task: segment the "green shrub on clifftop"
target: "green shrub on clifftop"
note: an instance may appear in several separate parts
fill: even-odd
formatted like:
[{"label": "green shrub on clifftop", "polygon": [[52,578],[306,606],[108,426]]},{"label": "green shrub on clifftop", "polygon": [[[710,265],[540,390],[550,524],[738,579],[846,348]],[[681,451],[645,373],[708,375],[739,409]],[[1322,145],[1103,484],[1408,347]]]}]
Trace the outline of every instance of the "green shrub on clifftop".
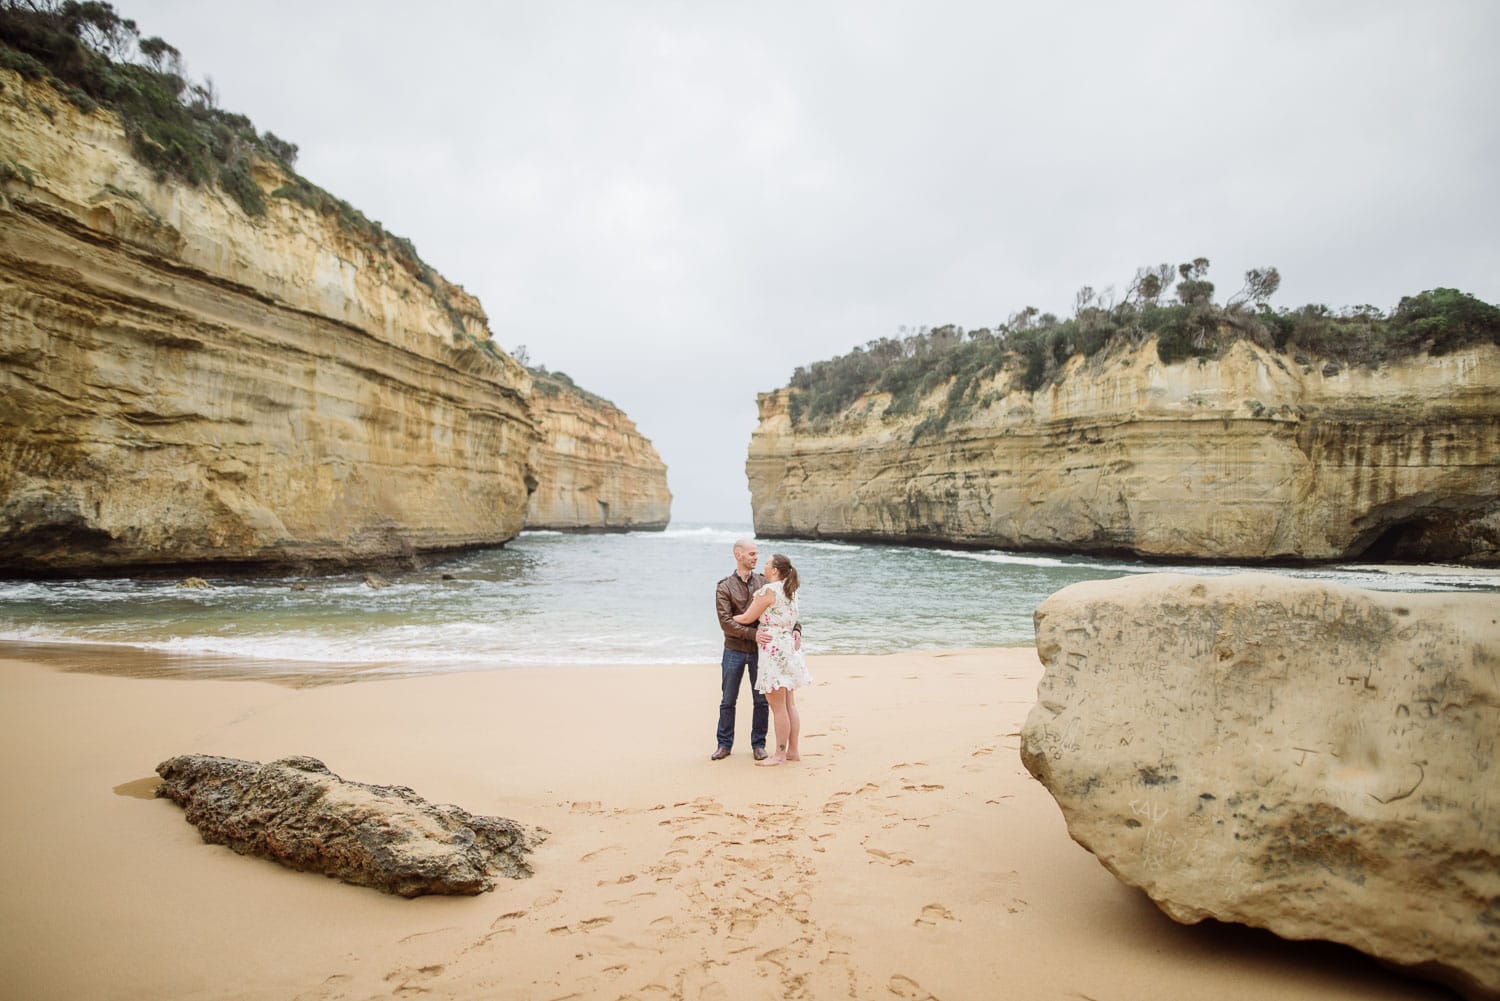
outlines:
[{"label": "green shrub on clifftop", "polygon": [[455,339],[468,337],[453,299],[407,239],[389,233],[355,208],[294,173],[298,147],[268,131],[260,134],[247,116],[219,109],[212,83],[191,84],[184,75],[180,52],[159,37],[142,38],[135,22],[121,17],[109,3],[43,0],[0,0],[0,66],[18,72],[27,80],[45,80],[86,115],[102,105],[118,115],[130,141],[132,154],[161,180],[173,179],[192,185],[216,184],[252,218],[267,212],[266,194],[253,177],[257,157],[276,162],[291,180],[270,192],[270,197],[286,199],[335,220],[340,227],[369,246],[382,251],[426,285],[449,318]]},{"label": "green shrub on clifftop", "polygon": [[969,331],[949,325],[870,342],[842,356],[795,369],[790,382],[789,410],[793,423],[822,423],[845,411],[860,397],[873,392],[890,393],[886,416],[915,414],[923,398],[947,385],[941,408],[918,424],[913,439],[935,434],[987,402],[978,399],[979,385],[1007,372],[1013,387],[1033,394],[1059,378],[1069,358],[1098,356],[1114,345],[1139,344],[1153,337],[1163,363],[1216,357],[1236,340],[1248,340],[1267,351],[1315,354],[1339,364],[1373,366],[1425,352],[1437,355],[1482,343],[1500,344],[1500,308],[1454,289],[1440,288],[1402,298],[1389,318],[1368,304],[1335,313],[1321,304],[1274,311],[1266,302],[1281,284],[1276,268],[1250,269],[1243,288],[1222,306],[1212,302],[1213,284],[1206,279],[1210,261],[1201,257],[1178,266],[1177,303],[1159,302],[1172,289],[1174,269],[1166,265],[1139,269],[1124,300],[1116,303],[1086,287],[1079,293],[1074,316],[1063,320],[1029,306],[995,327]]},{"label": "green shrub on clifftop", "polygon": [[266,203],[250,175],[251,158],[260,155],[276,161],[291,172],[297,148],[270,135],[258,135],[248,117],[218,109],[211,85],[190,85],[182,74],[179,51],[159,38],[141,38],[135,22],[119,16],[109,3],[0,1],[0,63],[30,79],[46,79],[85,115],[102,106],[117,112],[126,129],[134,155],[164,179],[170,176],[191,184],[218,183],[251,215],[264,214]]}]

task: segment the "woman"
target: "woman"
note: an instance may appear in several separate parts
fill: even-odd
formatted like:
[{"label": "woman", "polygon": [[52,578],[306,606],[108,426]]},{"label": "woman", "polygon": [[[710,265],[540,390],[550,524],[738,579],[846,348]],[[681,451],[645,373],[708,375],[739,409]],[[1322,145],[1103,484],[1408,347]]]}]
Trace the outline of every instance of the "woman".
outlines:
[{"label": "woman", "polygon": [[798,573],[784,554],[774,554],[768,558],[764,571],[768,583],[756,591],[752,603],[734,620],[747,626],[761,619],[761,629],[769,638],[759,644],[757,690],[765,694],[772,713],[778,751],[756,765],[771,766],[799,760],[800,715],[795,703],[794,690],[811,683],[812,679],[794,639],[792,628],[799,620],[796,594],[799,584]]}]

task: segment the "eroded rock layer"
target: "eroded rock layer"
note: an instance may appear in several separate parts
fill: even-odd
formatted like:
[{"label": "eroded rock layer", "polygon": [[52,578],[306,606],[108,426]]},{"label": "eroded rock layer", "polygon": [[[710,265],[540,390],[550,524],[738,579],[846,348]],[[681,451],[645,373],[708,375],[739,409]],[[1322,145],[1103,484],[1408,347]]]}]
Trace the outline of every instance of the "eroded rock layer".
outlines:
[{"label": "eroded rock layer", "polygon": [[434,894],[474,895],[493,888],[496,875],[517,879],[532,875],[526,856],[544,836],[504,818],[473,815],[456,806],[432,804],[407,787],[375,785],[344,780],[316,759],[300,755],[265,764],[210,755],[189,754],[163,761],[156,769],[163,780],[155,792],[184,808],[186,818],[208,843],[226,845],[241,854],[267,858],[297,870],[314,872],[406,897]]},{"label": "eroded rock layer", "polygon": [[1500,348],[1490,345],[1368,370],[1297,361],[1239,341],[1221,359],[1162,364],[1151,342],[1137,349],[1071,362],[1060,381],[1033,394],[1012,387],[1006,372],[975,394],[980,403],[936,434],[918,429],[944,408],[946,389],[940,386],[912,415],[887,416],[888,393],[858,399],[840,418],[819,427],[791,421],[789,389],[763,394],[746,464],[757,535],[832,537],[1235,561],[1334,560],[1365,556],[1426,561],[1500,562]]},{"label": "eroded rock layer", "polygon": [[531,496],[524,521],[528,528],[572,531],[664,530],[670,519],[671,495],[667,485],[666,468],[651,442],[640,434],[632,420],[611,403],[574,386],[570,381],[538,372],[531,400],[543,441],[535,456],[537,487]]},{"label": "eroded rock layer", "polygon": [[1036,611],[1036,643],[1045,671],[1022,733],[1021,760],[1059,802],[1071,835],[1122,881],[1145,891],[1165,913],[1186,924],[1210,918],[1266,928],[1288,939],[1330,939],[1451,984],[1472,998],[1500,999],[1500,784],[1495,757],[1500,736],[1500,597],[1370,592],[1258,573],[1218,579],[1164,574],[1076,584],[1049,597]]},{"label": "eroded rock layer", "polygon": [[45,84],[0,70],[0,535],[0,562],[11,571],[57,572],[204,562],[258,564],[356,560],[503,542],[521,529],[538,437],[528,406],[529,375],[492,345],[479,302],[431,271],[390,239],[271,193],[289,180],[263,161],[256,178],[270,209],[252,219],[217,188],[159,181],[132,157],[117,119],[105,111],[83,114]]}]

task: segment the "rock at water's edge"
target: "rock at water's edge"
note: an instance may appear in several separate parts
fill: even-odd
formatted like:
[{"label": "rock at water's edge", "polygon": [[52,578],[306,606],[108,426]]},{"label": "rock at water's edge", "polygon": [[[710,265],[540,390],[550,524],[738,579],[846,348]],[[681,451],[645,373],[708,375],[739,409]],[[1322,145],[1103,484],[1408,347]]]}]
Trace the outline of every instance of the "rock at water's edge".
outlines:
[{"label": "rock at water's edge", "polygon": [[1490,595],[1376,593],[1258,574],[1215,579],[1163,574],[1077,584],[1052,595],[1036,611],[1036,643],[1046,669],[1022,735],[1022,762],[1059,802],[1071,835],[1125,883],[1141,888],[1171,917],[1186,924],[1212,918],[1266,928],[1288,939],[1331,939],[1455,987],[1471,999],[1500,999],[1500,788],[1494,759],[1500,738],[1500,598]]},{"label": "rock at water's edge", "polygon": [[546,835],[503,818],[472,815],[456,806],[431,804],[407,787],[370,785],[341,779],[313,757],[291,757],[267,764],[193,753],[163,761],[156,770],[163,780],[156,793],[186,808],[186,819],[198,828],[205,842],[229,846],[239,853],[270,858],[296,870],[321,872],[344,881],[408,897],[430,894],[477,894],[493,888],[496,874],[518,879],[532,874],[525,857]]}]

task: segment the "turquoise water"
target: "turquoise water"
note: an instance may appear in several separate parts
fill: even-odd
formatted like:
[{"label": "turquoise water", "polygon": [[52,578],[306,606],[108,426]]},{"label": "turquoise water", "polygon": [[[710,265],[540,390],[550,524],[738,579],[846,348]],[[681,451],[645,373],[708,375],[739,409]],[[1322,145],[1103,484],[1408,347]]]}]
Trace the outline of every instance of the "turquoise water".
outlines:
[{"label": "turquoise water", "polygon": [[[0,581],[0,641],[58,644],[112,644],[173,654],[180,665],[225,655],[266,674],[393,675],[534,665],[717,663],[722,644],[713,609],[713,585],[733,568],[731,544],[750,529],[724,525],[676,525],[664,532],[611,535],[524,534],[503,548],[477,552],[406,574],[386,573],[390,588],[371,589],[362,574],[322,577],[209,578],[212,590],[180,589],[173,580]],[[1169,567],[1119,560],[788,540],[759,543],[761,554],[784,551],[799,568],[806,649],[813,653],[883,653],[1032,643],[1032,612],[1043,598],[1073,582],[1163,570],[1221,576],[1244,567]],[[1500,577],[1477,570],[1437,567],[1380,568],[1350,566],[1272,571],[1373,589],[1410,590],[1500,590]]]}]

